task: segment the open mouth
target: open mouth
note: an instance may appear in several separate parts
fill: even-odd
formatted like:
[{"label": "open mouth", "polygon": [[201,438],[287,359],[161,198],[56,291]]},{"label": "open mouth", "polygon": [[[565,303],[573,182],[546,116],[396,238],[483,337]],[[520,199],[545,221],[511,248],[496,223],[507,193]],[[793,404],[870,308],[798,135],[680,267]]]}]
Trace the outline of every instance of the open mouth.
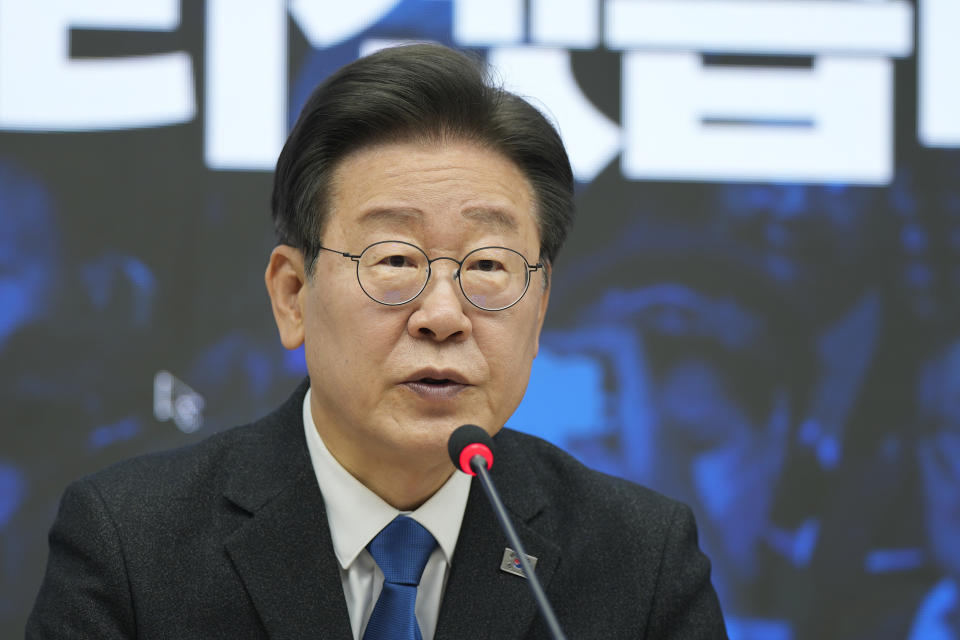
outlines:
[{"label": "open mouth", "polygon": [[424,398],[431,399],[444,399],[451,398],[457,394],[468,386],[460,382],[447,378],[422,377],[404,383],[404,386],[418,395]]}]

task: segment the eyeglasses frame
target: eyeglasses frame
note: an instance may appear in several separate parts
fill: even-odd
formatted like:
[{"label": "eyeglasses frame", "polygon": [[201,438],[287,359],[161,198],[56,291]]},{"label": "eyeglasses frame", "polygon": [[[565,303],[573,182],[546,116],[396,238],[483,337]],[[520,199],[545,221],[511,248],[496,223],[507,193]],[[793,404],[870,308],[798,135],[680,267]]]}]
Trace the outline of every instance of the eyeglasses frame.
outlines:
[{"label": "eyeglasses frame", "polygon": [[[409,242],[396,240],[384,240],[371,243],[359,254],[354,254],[318,245],[318,249],[339,255],[355,262],[357,282],[365,295],[376,303],[386,306],[401,306],[413,301],[421,295],[429,283],[432,273],[432,263],[441,260],[450,260],[458,265],[452,277],[457,281],[464,298],[473,306],[481,310],[493,312],[505,310],[519,303],[528,291],[531,279],[531,273],[544,268],[544,264],[539,261],[532,266],[523,254],[509,247],[497,246],[485,246],[474,249],[469,252],[460,260],[447,256],[441,256],[431,259],[427,255],[423,249]],[[406,245],[420,252],[427,259],[427,276],[422,286],[415,295],[402,302],[396,303],[384,302],[375,298],[365,289],[359,274],[360,259],[365,252],[376,245],[389,243]],[[517,300],[506,306],[492,309],[483,307],[473,302],[463,289],[463,284],[460,274],[463,264],[471,254],[488,249],[501,249],[517,254],[524,262],[526,266],[526,276],[524,288]]]}]

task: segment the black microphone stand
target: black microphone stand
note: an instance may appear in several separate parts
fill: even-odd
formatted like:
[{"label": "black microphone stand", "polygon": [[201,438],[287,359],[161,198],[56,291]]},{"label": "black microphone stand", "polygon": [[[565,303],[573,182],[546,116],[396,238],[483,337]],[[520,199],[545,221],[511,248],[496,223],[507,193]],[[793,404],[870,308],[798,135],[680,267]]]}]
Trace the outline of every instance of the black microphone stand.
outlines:
[{"label": "black microphone stand", "polygon": [[470,461],[470,466],[480,480],[483,489],[503,529],[512,548],[516,552],[528,581],[538,607],[549,629],[554,640],[567,640],[557,620],[555,615],[521,543],[488,473],[486,460],[481,455],[474,455]]}]

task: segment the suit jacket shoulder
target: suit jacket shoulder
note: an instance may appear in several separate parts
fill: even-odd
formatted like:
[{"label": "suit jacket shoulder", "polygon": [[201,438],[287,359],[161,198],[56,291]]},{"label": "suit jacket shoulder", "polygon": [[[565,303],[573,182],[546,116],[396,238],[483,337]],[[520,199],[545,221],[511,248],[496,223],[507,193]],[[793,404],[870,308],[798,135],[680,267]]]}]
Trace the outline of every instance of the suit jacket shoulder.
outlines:
[{"label": "suit jacket shoulder", "polygon": [[[726,638],[721,610],[710,580],[710,563],[698,548],[696,528],[689,508],[640,485],[589,469],[567,453],[537,438],[504,428],[494,439],[497,449],[492,474],[520,530],[528,553],[538,557],[537,571],[567,635],[572,638]],[[468,527],[479,521],[493,522],[493,516],[482,497],[472,493],[460,540],[472,535]],[[531,625],[529,637],[549,637],[545,626],[537,619]],[[489,581],[492,586],[512,577],[502,573]],[[451,584],[462,567],[453,566]],[[448,586],[447,601],[457,596]]]},{"label": "suit jacket shoulder", "polygon": [[278,410],[260,421],[218,434],[190,447],[138,457],[79,480],[67,488],[50,535],[50,554],[45,578],[27,626],[27,638],[95,637],[100,638],[302,638],[351,638],[350,627],[323,503],[305,444],[301,409],[306,383]]}]

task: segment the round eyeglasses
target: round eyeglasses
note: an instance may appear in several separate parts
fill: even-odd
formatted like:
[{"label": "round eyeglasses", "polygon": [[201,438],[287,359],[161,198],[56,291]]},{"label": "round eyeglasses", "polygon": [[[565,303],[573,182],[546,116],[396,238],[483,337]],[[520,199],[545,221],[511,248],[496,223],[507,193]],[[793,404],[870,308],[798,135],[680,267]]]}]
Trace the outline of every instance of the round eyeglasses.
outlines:
[{"label": "round eyeglasses", "polygon": [[507,309],[520,301],[528,289],[532,272],[542,268],[543,264],[530,265],[521,253],[505,247],[484,247],[473,250],[461,260],[443,256],[431,259],[418,246],[402,241],[380,241],[370,245],[359,254],[352,254],[320,246],[319,249],[340,255],[356,262],[358,283],[367,296],[381,304],[391,306],[402,305],[415,299],[424,291],[431,275],[432,263],[441,260],[449,260],[459,265],[453,276],[458,281],[463,295],[472,305],[486,311],[497,311]]}]

